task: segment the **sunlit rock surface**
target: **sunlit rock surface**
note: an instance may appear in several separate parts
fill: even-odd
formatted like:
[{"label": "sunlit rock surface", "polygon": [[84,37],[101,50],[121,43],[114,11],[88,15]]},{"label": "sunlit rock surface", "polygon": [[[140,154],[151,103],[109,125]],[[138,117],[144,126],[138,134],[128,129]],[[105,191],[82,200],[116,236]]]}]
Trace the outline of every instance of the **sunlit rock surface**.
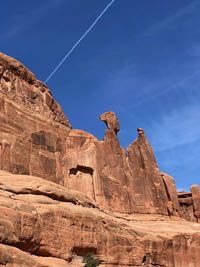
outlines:
[{"label": "sunlit rock surface", "polygon": [[90,252],[98,256],[102,262],[101,266],[193,266],[198,267],[200,250],[200,189],[198,185],[191,186],[191,192],[177,192],[175,183],[173,178],[167,174],[160,172],[154,154],[143,129],[138,128],[138,138],[125,149],[120,146],[117,135],[120,129],[120,125],[115,112],[105,112],[99,117],[107,126],[102,142],[91,134],[81,130],[73,129],[49,90],[42,82],[38,81],[32,73],[17,60],[0,53],[0,170],[0,237],[0,266],[83,266],[82,257]]},{"label": "sunlit rock surface", "polygon": [[150,214],[142,215],[136,214],[128,215],[104,211],[98,207],[81,193],[75,191],[71,191],[63,187],[37,177],[22,175],[15,175],[0,170],[0,238],[1,242],[0,247],[0,264],[8,266],[83,266],[82,259],[86,252],[94,253],[102,262],[101,266],[174,266],[178,267],[199,266],[200,258],[200,224],[189,222],[178,217],[172,217],[161,215]]}]

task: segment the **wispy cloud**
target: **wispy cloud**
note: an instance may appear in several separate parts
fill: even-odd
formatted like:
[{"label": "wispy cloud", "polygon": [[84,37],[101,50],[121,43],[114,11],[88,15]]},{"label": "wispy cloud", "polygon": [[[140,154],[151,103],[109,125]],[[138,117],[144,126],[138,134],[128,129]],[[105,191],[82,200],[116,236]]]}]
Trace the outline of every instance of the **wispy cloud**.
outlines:
[{"label": "wispy cloud", "polygon": [[195,57],[200,57],[200,44],[198,45],[196,45],[189,50],[187,52],[188,55]]},{"label": "wispy cloud", "polygon": [[200,146],[200,139],[193,142],[170,148],[166,150],[158,151],[156,152],[156,156],[158,160],[159,166],[161,170],[175,176],[174,177],[179,191],[189,191],[191,184],[200,184],[200,166],[199,162]]},{"label": "wispy cloud", "polygon": [[163,70],[158,73],[154,80],[150,79],[147,77],[137,69],[137,65],[128,63],[124,65],[112,72],[112,73],[101,86],[100,91],[106,90],[107,93],[109,89],[109,93],[110,94],[106,93],[106,97],[111,99],[115,99],[116,104],[120,109],[119,105],[124,106],[126,111],[135,108],[155,102],[167,96],[175,93],[179,95],[185,93],[184,91],[192,90],[199,91],[200,81],[200,68],[195,70],[194,61],[190,62],[187,62],[186,66],[180,66],[176,64],[173,71],[173,75],[167,71]]},{"label": "wispy cloud", "polygon": [[[106,97],[110,99],[110,101],[114,101],[118,106],[119,102],[127,110],[130,104],[133,106],[136,102],[140,103],[141,99],[148,98],[150,92],[152,93],[157,86],[156,82],[145,79],[143,75],[139,72],[136,64],[132,64],[127,62],[121,66],[112,71],[108,77],[104,81],[101,85],[99,89],[101,91],[106,93]],[[99,94],[99,91],[97,93]]]},{"label": "wispy cloud", "polygon": [[167,114],[164,114],[162,118],[158,121],[152,123],[151,134],[153,147],[157,152],[162,151],[187,144],[192,143],[200,139],[200,126],[199,122],[200,112],[200,107],[197,103],[192,105],[186,105],[179,109],[175,109],[171,112]]},{"label": "wispy cloud", "polygon": [[174,90],[180,89],[180,88],[184,89],[187,84],[188,81],[196,76],[200,75],[200,69],[198,69],[193,72],[187,75],[178,81],[170,85],[169,87],[163,88],[160,86],[159,90],[155,88],[154,88],[155,90],[151,92],[152,93],[146,96],[144,94],[143,97],[141,100],[137,101],[132,105],[134,106],[138,106],[147,102],[154,100],[159,97],[167,94]]},{"label": "wispy cloud", "polygon": [[7,21],[7,25],[4,25],[4,29],[1,32],[2,37],[3,35],[4,40],[8,40],[15,37],[20,34],[29,29],[37,23],[50,11],[62,4],[64,0],[51,0],[49,1],[45,1],[45,2],[41,4],[42,3],[39,4],[37,9],[33,9],[24,15],[20,14],[15,15]]},{"label": "wispy cloud", "polygon": [[147,30],[142,36],[147,36],[155,34],[161,31],[161,30],[165,30],[170,28],[173,26],[174,29],[174,24],[179,20],[181,19],[187,14],[193,11],[197,5],[198,3],[198,1],[193,1],[193,2],[181,8],[175,12],[175,13],[152,25]]}]

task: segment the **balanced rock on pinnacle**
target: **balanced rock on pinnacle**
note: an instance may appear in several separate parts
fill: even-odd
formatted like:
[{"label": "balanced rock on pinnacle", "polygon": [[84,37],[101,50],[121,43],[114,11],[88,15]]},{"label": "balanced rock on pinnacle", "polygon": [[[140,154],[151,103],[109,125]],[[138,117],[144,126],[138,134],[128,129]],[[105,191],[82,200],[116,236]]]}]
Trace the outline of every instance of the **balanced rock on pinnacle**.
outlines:
[{"label": "balanced rock on pinnacle", "polygon": [[146,134],[144,134],[144,130],[141,128],[137,128],[138,136],[138,138],[142,137]]},{"label": "balanced rock on pinnacle", "polygon": [[106,112],[100,115],[100,120],[104,122],[105,122],[105,123],[107,126],[109,130],[114,130],[115,133],[117,134],[117,133],[120,129],[119,122],[114,112]]}]

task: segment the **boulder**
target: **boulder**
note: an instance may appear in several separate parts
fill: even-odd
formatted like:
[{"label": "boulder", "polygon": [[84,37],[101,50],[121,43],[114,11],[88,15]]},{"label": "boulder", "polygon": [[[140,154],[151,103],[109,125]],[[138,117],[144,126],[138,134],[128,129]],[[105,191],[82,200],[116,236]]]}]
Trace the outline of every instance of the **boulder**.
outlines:
[{"label": "boulder", "polygon": [[117,135],[117,133],[120,129],[119,122],[115,114],[116,113],[109,111],[111,112],[106,112],[100,115],[100,120],[104,122],[105,122],[105,123],[109,130],[113,130]]}]

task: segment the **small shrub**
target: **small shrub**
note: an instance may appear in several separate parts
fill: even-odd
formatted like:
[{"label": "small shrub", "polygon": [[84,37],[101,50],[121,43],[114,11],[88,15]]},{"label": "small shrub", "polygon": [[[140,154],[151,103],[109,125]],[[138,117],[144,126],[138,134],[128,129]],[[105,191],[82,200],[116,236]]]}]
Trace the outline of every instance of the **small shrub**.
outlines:
[{"label": "small shrub", "polygon": [[92,253],[88,253],[87,255],[83,257],[83,262],[85,263],[84,267],[96,267],[100,265],[100,260],[96,258],[95,259]]}]

